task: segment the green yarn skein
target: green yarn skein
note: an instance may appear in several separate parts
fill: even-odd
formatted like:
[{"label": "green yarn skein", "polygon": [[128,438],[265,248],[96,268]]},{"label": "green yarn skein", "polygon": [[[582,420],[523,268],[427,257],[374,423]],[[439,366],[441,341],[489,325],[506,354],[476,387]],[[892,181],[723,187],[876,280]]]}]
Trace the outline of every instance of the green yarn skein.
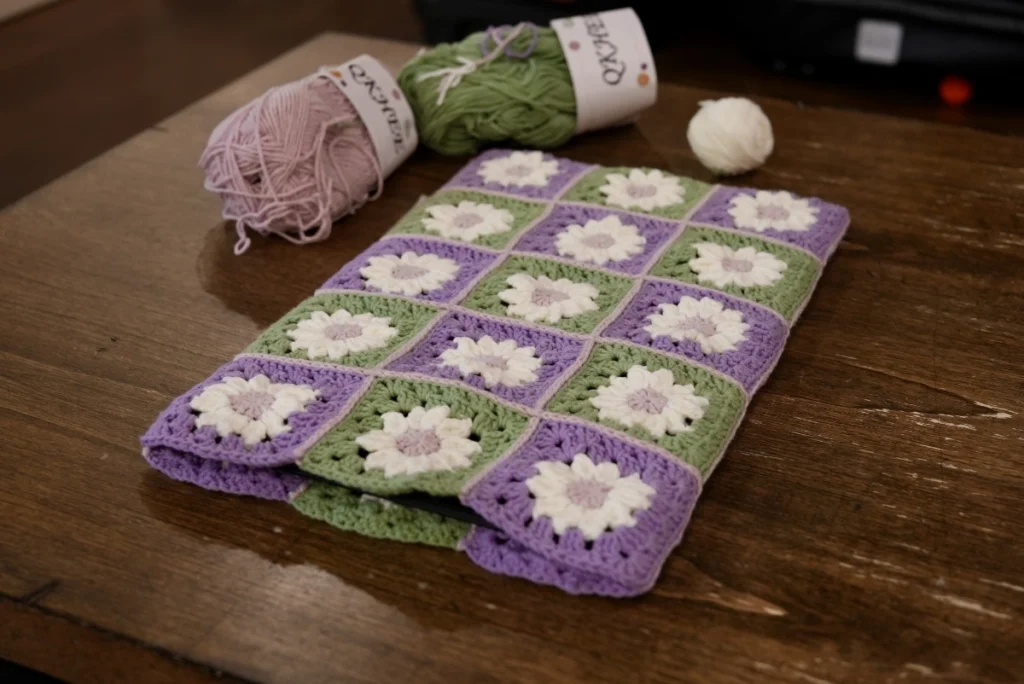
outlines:
[{"label": "green yarn skein", "polygon": [[[476,152],[482,145],[511,140],[530,148],[553,148],[562,145],[574,135],[576,127],[576,102],[570,75],[560,43],[554,31],[548,28],[537,28],[536,45],[527,58],[509,57],[505,54],[465,75],[457,85],[448,90],[442,103],[438,103],[439,78],[432,77],[419,80],[420,75],[461,64],[459,57],[475,61],[482,57],[481,45],[486,33],[473,33],[459,43],[441,44],[413,59],[400,72],[398,81],[415,114],[421,142],[437,152],[448,155],[468,155]],[[510,43],[509,52],[514,55],[528,52],[533,39],[532,32],[524,31]]]}]

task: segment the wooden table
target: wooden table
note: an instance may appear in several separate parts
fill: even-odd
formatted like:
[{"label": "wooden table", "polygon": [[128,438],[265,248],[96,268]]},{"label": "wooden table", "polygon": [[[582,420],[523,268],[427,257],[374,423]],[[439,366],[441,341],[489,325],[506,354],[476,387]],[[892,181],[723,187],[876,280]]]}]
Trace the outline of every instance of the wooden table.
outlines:
[{"label": "wooden table", "polygon": [[[776,129],[777,150],[767,166],[743,182],[823,197],[851,208],[853,224],[799,324],[773,377],[757,397],[729,453],[709,483],[684,541],[651,594],[632,601],[571,597],[555,590],[488,574],[457,553],[366,539],[305,519],[287,506],[206,492],[152,473],[139,455],[138,437],[169,400],[203,378],[386,229],[421,195],[433,191],[465,161],[420,152],[388,182],[383,198],[339,225],[328,243],[302,248],[261,240],[243,258],[231,255],[233,232],[219,220],[219,200],[203,191],[195,162],[210,130],[222,117],[266,88],[367,50],[396,69],[416,47],[335,34],[322,36],[103,155],[0,214],[0,439],[4,478],[0,493],[0,656],[72,681],[197,682],[215,678],[286,682],[371,681],[395,682],[678,681],[709,682],[1008,682],[1024,680],[1024,455],[1021,393],[1024,388],[1024,141],[920,122],[762,101]],[[669,86],[636,126],[578,139],[561,152],[584,161],[652,165],[708,180],[685,144],[684,127],[699,100],[718,94]]]}]

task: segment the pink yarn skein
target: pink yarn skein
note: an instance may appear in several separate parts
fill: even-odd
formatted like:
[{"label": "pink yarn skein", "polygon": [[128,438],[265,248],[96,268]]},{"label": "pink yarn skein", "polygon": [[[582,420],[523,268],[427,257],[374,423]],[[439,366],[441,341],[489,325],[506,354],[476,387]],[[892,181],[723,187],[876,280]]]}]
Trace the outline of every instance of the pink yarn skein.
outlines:
[{"label": "pink yarn skein", "polygon": [[223,198],[223,218],[235,222],[238,239],[233,252],[241,255],[251,244],[247,228],[263,235],[276,234],[298,245],[328,238],[334,220],[357,209],[369,200],[377,198],[383,186],[383,175],[368,132],[348,98],[325,75],[315,74],[304,79],[273,88],[224,119],[213,132],[199,163],[206,173],[205,187]]}]

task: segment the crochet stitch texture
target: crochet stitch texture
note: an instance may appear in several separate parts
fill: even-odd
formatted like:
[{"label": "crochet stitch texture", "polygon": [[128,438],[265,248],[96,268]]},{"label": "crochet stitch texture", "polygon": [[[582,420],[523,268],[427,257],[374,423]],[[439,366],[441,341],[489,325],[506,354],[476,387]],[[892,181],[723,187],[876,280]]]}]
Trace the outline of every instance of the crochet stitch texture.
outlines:
[{"label": "crochet stitch texture", "polygon": [[[752,396],[768,378],[825,265],[845,232],[850,216],[842,207],[785,193],[710,185],[651,169],[606,168],[535,153],[491,150],[475,158],[435,195],[422,200],[384,236],[206,380],[173,401],[142,438],[144,457],[163,474],[210,489],[290,502],[300,513],[362,535],[459,549],[487,570],[556,586],[571,593],[631,596],[651,589],[669,552],[680,542],[703,485],[725,452]],[[455,498],[488,523],[477,525],[403,504],[401,495]]]}]

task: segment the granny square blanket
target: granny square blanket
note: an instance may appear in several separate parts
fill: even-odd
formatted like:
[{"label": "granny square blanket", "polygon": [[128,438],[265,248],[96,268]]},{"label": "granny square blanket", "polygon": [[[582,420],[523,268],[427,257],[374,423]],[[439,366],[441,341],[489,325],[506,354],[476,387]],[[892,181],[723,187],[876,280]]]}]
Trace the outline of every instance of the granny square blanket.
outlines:
[{"label": "granny square blanket", "polygon": [[532,151],[491,150],[474,159],[437,193],[419,202],[394,228],[254,341],[245,351],[169,405],[142,439],[146,460],[165,475],[210,489],[286,501],[306,515],[363,535],[456,548],[485,569],[556,586],[571,593],[631,596],[651,589],[669,552],[679,543],[705,481],[722,457],[752,396],[765,381],[850,219],[843,207],[779,192],[710,185],[658,170],[593,166]]}]

